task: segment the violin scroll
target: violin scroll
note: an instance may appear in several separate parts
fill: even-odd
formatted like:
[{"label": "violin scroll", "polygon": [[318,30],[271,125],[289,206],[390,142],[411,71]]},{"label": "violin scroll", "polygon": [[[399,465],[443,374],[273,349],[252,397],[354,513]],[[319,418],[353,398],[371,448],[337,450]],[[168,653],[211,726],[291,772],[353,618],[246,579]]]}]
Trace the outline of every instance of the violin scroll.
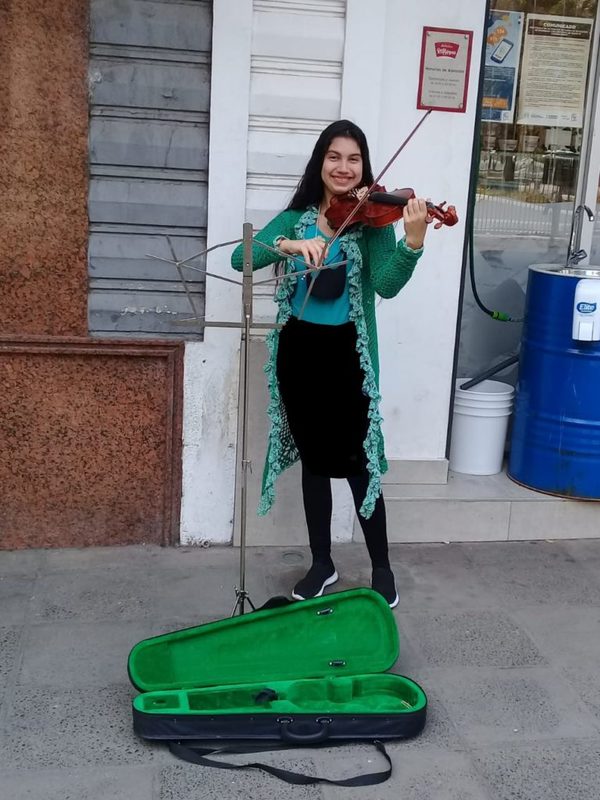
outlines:
[{"label": "violin scroll", "polygon": [[444,208],[446,201],[444,201],[436,206],[435,207],[437,212],[441,213],[442,217],[435,215],[439,221],[434,225],[434,229],[438,229],[444,225],[450,227],[455,225],[459,221],[455,206],[450,204],[447,208]]},{"label": "violin scroll", "polygon": [[[450,227],[454,225],[458,222],[458,217],[455,206],[451,205],[445,208],[447,201],[437,204],[427,201],[426,205],[428,212],[428,222],[432,222],[436,218],[438,221],[433,228],[438,229],[444,225]],[[409,188],[401,189],[390,192],[386,192],[384,187],[377,187],[377,190],[373,191],[370,197],[372,202],[398,206],[402,208],[406,206],[408,200],[415,197],[414,189]],[[397,218],[401,218],[402,214],[401,212]]]}]

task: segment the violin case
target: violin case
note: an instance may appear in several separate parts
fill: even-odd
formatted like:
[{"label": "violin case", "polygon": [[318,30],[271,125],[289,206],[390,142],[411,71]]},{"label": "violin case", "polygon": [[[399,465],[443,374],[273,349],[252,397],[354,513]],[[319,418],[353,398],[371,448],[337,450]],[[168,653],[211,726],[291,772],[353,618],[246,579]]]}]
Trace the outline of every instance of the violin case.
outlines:
[{"label": "violin case", "polygon": [[235,742],[262,743],[260,749],[272,749],[270,745],[300,746],[339,741],[382,740],[413,737],[422,731],[426,718],[427,699],[421,687],[407,677],[387,672],[399,657],[399,639],[394,615],[383,597],[370,589],[360,588],[295,603],[279,597],[260,610],[143,640],[133,647],[128,660],[128,674],[133,685],[140,693],[133,700],[133,729],[143,739],[167,741],[176,755],[183,755],[170,745]]}]

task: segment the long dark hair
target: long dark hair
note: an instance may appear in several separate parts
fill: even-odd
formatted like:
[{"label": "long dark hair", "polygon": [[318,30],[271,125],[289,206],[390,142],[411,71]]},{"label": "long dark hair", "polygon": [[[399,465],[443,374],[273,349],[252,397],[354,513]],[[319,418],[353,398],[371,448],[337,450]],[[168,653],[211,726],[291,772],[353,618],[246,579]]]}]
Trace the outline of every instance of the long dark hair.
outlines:
[{"label": "long dark hair", "polygon": [[359,146],[362,158],[362,177],[361,186],[370,185],[373,181],[373,177],[367,141],[364,133],[356,124],[348,120],[339,120],[332,123],[322,131],[316,143],[303,175],[287,208],[292,209],[304,209],[311,205],[319,205],[323,197],[324,191],[321,175],[324,159],[333,139],[337,137],[345,137],[353,139]]}]

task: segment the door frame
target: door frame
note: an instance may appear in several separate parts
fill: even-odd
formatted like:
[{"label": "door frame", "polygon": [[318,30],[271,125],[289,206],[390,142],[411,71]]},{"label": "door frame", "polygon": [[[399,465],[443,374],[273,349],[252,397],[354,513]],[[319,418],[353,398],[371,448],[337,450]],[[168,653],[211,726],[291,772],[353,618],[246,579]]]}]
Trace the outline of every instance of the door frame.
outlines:
[{"label": "door frame", "polygon": [[[583,119],[580,163],[577,180],[574,205],[574,209],[581,204],[586,204],[595,214],[600,176],[600,38],[598,34],[600,30],[600,0],[598,1],[592,33],[592,44]],[[584,249],[588,255],[579,266],[589,265],[589,254],[591,250],[594,223],[588,219],[587,214],[581,214],[580,223],[576,227],[573,245],[574,250]]]}]

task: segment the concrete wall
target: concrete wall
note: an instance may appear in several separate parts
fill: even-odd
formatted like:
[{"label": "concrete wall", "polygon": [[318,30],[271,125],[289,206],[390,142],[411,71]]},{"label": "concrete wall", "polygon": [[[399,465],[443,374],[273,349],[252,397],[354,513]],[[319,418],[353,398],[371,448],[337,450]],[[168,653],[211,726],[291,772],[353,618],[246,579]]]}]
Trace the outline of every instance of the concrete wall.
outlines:
[{"label": "concrete wall", "polygon": [[[397,299],[379,306],[383,411],[388,456],[395,460],[437,460],[445,458],[447,430],[469,178],[485,3],[478,0],[462,0],[450,4],[436,1],[413,6],[408,14],[401,3],[387,3],[382,90],[377,142],[376,161],[383,162],[422,114],[415,107],[422,26],[429,25],[474,31],[467,109],[465,114],[433,112],[386,176],[387,186],[413,186],[416,192],[437,202],[445,200],[457,206],[460,221],[456,227],[428,231],[425,253],[413,278]],[[398,63],[406,66],[398,75]]]},{"label": "concrete wall", "polygon": [[86,294],[87,208],[87,3],[82,0],[57,0],[44,4],[29,0],[0,5],[0,89],[2,126],[0,133],[0,288],[0,331],[52,335],[84,335],[87,330]]},{"label": "concrete wall", "polygon": [[179,510],[182,346],[176,343],[91,342],[87,336],[88,150],[88,0],[15,0],[0,4],[0,290],[0,548],[71,546],[140,542],[169,543],[177,538]]},{"label": "concrete wall", "polygon": [[[389,480],[443,482],[446,474],[445,450],[461,268],[468,181],[485,0],[464,0],[450,5],[437,0],[407,10],[404,2],[347,0],[341,81],[334,81],[337,46],[308,52],[300,67],[314,70],[310,98],[305,97],[306,76],[295,76],[296,92],[281,92],[282,54],[265,54],[265,20],[271,22],[270,37],[299,42],[311,32],[329,32],[336,43],[340,3],[259,2],[224,0],[215,5],[214,19],[208,236],[210,244],[240,237],[244,219],[260,225],[285,205],[321,128],[334,117],[350,117],[365,129],[370,141],[375,169],[384,164],[423,113],[416,109],[421,34],[424,24],[474,30],[467,114],[434,112],[385,178],[388,188],[408,185],[436,202],[446,199],[457,206],[461,222],[455,228],[429,232],[425,254],[412,281],[397,299],[379,305],[384,426],[391,466]],[[186,346],[182,541],[191,542],[202,540],[230,541],[234,484],[238,332],[216,330],[207,332],[207,341]],[[293,470],[280,483],[284,500],[267,520],[256,519],[252,503],[249,519],[251,541],[304,541],[298,477]],[[261,344],[258,337],[253,350],[252,418],[250,448],[254,465],[251,500],[256,499],[264,449],[265,426]],[[207,317],[238,320],[240,315],[240,290],[213,281],[207,288]],[[347,491],[339,487],[336,539],[350,539],[354,525]],[[229,250],[214,252],[210,268],[229,276]],[[259,97],[260,116],[271,118],[269,133],[253,127],[253,105]],[[258,305],[258,317],[274,313],[268,298]],[[260,177],[265,187],[256,187],[254,163],[263,163]],[[271,153],[272,164],[255,160],[258,152]],[[289,65],[302,54],[290,51],[287,76],[295,75]],[[273,120],[286,118],[273,136]],[[254,70],[262,57],[260,81]],[[236,26],[227,24],[235,12]],[[265,65],[265,56],[277,60]]]}]

